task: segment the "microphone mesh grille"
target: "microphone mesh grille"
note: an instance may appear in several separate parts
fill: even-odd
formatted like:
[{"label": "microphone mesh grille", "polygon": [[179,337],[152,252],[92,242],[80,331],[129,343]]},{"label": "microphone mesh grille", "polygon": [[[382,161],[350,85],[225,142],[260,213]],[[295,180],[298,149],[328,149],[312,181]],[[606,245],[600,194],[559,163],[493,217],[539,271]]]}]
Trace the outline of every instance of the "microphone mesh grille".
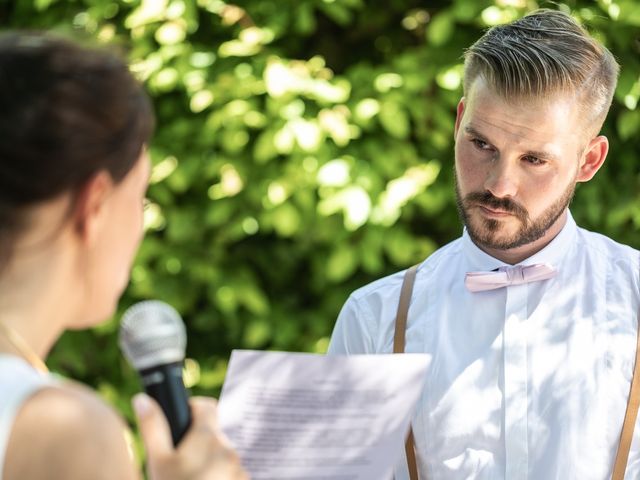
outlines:
[{"label": "microphone mesh grille", "polygon": [[174,308],[163,302],[155,300],[138,302],[125,311],[121,323],[119,335],[119,344],[125,356],[135,369],[140,370],[154,366],[184,361],[186,342],[186,332],[184,324],[179,314]]}]

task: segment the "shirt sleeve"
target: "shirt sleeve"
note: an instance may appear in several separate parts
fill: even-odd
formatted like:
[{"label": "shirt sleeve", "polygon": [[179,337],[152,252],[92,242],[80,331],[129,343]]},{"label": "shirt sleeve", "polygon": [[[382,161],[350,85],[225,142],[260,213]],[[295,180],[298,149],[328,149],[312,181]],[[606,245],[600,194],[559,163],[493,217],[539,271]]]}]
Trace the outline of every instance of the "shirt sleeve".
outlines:
[{"label": "shirt sleeve", "polygon": [[328,355],[351,354],[362,354],[375,353],[373,337],[373,328],[372,316],[370,310],[352,295],[351,295],[342,308],[335,325],[327,352]]}]

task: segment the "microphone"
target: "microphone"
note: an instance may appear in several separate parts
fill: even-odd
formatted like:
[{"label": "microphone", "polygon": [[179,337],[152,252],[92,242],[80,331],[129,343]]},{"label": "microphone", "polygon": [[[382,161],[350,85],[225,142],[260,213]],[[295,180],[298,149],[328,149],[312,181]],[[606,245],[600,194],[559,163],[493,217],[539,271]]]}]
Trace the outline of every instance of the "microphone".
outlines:
[{"label": "microphone", "polygon": [[119,333],[119,345],[128,361],[139,373],[145,392],[159,403],[169,423],[174,446],[178,444],[191,424],[191,414],[188,403],[188,395],[183,382],[182,370],[186,346],[186,332],[184,324],[178,312],[172,307],[162,301],[152,300],[137,303],[126,310],[123,316]]}]

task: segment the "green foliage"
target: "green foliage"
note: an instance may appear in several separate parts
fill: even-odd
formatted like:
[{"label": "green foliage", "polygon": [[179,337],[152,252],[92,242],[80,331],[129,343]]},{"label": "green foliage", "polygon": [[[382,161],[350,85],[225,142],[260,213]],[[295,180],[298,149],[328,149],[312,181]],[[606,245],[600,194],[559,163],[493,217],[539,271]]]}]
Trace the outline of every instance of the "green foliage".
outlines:
[{"label": "green foliage", "polygon": [[[189,329],[190,378],[195,393],[218,394],[232,347],[324,352],[338,310],[352,289],[418,261],[461,233],[453,195],[453,130],[455,108],[461,94],[461,54],[488,26],[516,18],[540,4],[525,0],[465,0],[422,2],[411,0],[246,0],[236,5],[215,0],[18,0],[0,8],[2,24],[10,28],[45,28],[85,35],[127,47],[133,70],[147,86],[155,104],[159,124],[150,150],[155,167],[148,194],[151,204],[145,214],[147,234],[133,270],[131,284],[120,304],[123,308],[140,299],[157,298],[171,303],[182,313]],[[637,158],[640,134],[640,36],[640,6],[635,1],[584,1],[553,5],[572,12],[606,43],[623,66],[613,108],[604,129],[611,142],[610,159],[594,181],[580,187],[572,208],[578,223],[640,248],[640,180]],[[66,334],[50,359],[56,369],[93,385],[128,415],[128,397],[139,388],[134,374],[124,365],[116,346],[116,320],[90,332]]]}]

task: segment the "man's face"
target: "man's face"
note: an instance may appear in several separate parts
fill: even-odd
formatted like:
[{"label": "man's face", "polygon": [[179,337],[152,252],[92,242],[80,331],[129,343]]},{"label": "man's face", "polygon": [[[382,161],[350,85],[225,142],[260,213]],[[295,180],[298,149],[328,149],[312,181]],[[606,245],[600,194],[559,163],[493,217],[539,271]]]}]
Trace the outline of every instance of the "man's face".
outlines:
[{"label": "man's face", "polygon": [[572,198],[577,181],[584,181],[582,169],[587,141],[579,126],[579,109],[571,97],[557,96],[549,99],[516,103],[506,101],[491,90],[482,79],[477,78],[458,107],[455,154],[456,192],[460,214],[470,236],[477,245],[498,257],[500,252],[535,247],[533,253],[550,241],[559,231],[564,223],[566,209]]}]

